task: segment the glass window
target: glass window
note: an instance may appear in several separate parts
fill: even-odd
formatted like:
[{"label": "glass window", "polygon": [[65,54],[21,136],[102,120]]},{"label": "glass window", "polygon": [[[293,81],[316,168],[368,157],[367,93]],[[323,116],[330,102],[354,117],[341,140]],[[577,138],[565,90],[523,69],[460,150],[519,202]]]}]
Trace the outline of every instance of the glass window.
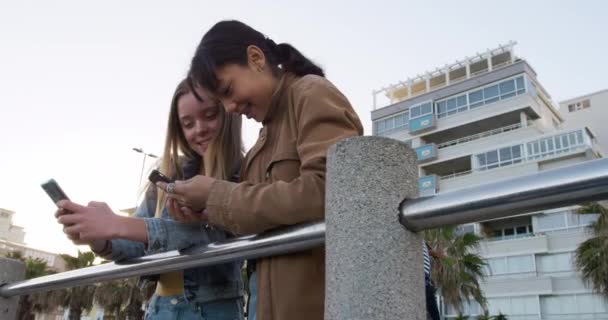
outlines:
[{"label": "glass window", "polygon": [[525,234],[529,233],[528,232],[528,230],[527,226],[520,226],[516,228],[516,234],[520,235]]},{"label": "glass window", "polygon": [[393,118],[390,118],[386,120],[385,127],[386,130],[390,130],[394,128],[394,123]]},{"label": "glass window", "polygon": [[515,83],[513,79],[511,79],[500,83],[499,87],[502,100],[503,99],[511,97],[515,95]]},{"label": "glass window", "polygon": [[576,131],[576,133],[575,133],[577,137],[578,144],[583,144],[584,142],[582,130],[578,130],[580,131]]},{"label": "glass window", "polygon": [[483,102],[487,103],[491,103],[497,101],[499,98],[499,92],[498,85],[492,85],[494,86],[486,87],[483,92],[485,101]]},{"label": "glass window", "polygon": [[498,275],[507,273],[506,262],[505,257],[500,257],[502,258],[495,258],[489,259],[487,260],[488,266],[492,275]]},{"label": "glass window", "polygon": [[429,102],[421,105],[421,113],[424,114],[428,114],[432,113],[432,104],[433,103]]},{"label": "glass window", "polygon": [[456,106],[457,108],[456,102],[456,98],[452,98],[448,100],[447,101],[447,106],[448,114],[452,114],[456,112]]},{"label": "glass window", "polygon": [[470,108],[474,108],[483,105],[483,90],[477,90],[470,93],[469,94],[469,98]]},{"label": "glass window", "polygon": [[484,167],[484,170],[487,163],[486,160],[486,153],[477,155],[478,162],[480,167]]},{"label": "glass window", "polygon": [[466,106],[467,102],[467,97],[466,95],[462,95],[457,97],[457,104],[459,108],[463,106]]},{"label": "glass window", "polygon": [[514,234],[514,229],[512,228],[505,228],[504,231],[505,238],[507,236],[513,236]]},{"label": "glass window", "polygon": [[395,127],[402,127],[403,125],[404,118],[400,115],[399,115],[395,117]]},{"label": "glass window", "polygon": [[498,152],[495,150],[486,153],[486,157],[487,165],[488,169],[490,169],[498,167]]},{"label": "glass window", "polygon": [[442,117],[444,113],[448,112],[447,111],[447,103],[446,101],[442,101],[437,103],[437,111],[438,117]]},{"label": "glass window", "polygon": [[540,231],[559,229],[566,227],[566,222],[564,212],[558,212],[560,213],[555,213],[544,215],[537,216],[538,227],[537,230]]},{"label": "glass window", "polygon": [[512,146],[512,155],[513,159],[520,159],[522,156],[522,145]]},{"label": "glass window", "polygon": [[377,129],[378,133],[381,133],[385,131],[384,121],[382,120],[378,121],[377,122]]},{"label": "glass window", "polygon": [[412,107],[410,110],[410,114],[411,118],[416,118],[414,117],[420,116],[421,112],[420,107]]},{"label": "glass window", "polygon": [[524,90],[525,89],[524,85],[524,81],[523,76],[522,76],[515,78],[516,84],[518,91],[520,90]]},{"label": "glass window", "polygon": [[534,271],[534,266],[533,255],[525,255],[521,256],[511,256],[507,257],[508,271],[510,273],[521,273],[530,272]]}]

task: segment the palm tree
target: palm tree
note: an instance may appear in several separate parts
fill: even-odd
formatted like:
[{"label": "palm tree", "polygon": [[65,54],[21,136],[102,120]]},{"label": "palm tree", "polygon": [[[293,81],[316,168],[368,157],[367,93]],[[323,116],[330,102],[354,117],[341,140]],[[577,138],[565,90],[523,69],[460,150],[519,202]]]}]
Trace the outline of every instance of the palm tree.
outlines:
[{"label": "palm tree", "polygon": [[[50,274],[55,273],[54,269],[48,267],[47,262],[39,258],[24,257],[22,251],[13,251],[6,254],[6,257],[12,259],[19,260],[25,263],[26,272],[25,275],[25,279],[30,279]],[[34,318],[33,313],[43,311],[40,309],[47,309],[44,307],[41,308],[41,304],[46,304],[46,299],[41,299],[39,293],[32,293],[34,294],[22,295],[19,299],[19,306],[17,315],[17,319],[24,320]]]},{"label": "palm tree", "polygon": [[451,306],[462,313],[462,306],[465,301],[470,302],[471,297],[486,311],[486,299],[480,287],[480,281],[485,278],[484,269],[486,265],[482,257],[473,252],[479,247],[481,238],[473,233],[468,233],[460,234],[455,226],[451,226],[425,231],[424,236],[431,249],[431,255],[433,259],[432,277],[436,284],[442,297],[446,304]]},{"label": "palm tree", "polygon": [[145,301],[149,300],[152,294],[149,287],[140,290],[137,282],[137,278],[131,278],[99,283],[94,293],[95,302],[104,308],[104,314],[115,316],[115,319],[127,319],[125,318],[141,319],[143,316],[142,306]]},{"label": "palm tree", "polygon": [[[55,297],[49,297],[50,300],[55,300],[59,302],[59,304],[70,309],[69,318],[71,320],[80,320],[83,311],[87,311],[91,309],[93,305],[93,300],[95,289],[95,285],[86,285],[84,286],[76,287],[60,290],[54,293]],[[91,252],[81,252],[79,249],[77,257],[73,257],[65,254],[60,255],[66,263],[67,270],[73,270],[92,266],[95,259],[95,254]]]},{"label": "palm tree", "polygon": [[583,215],[592,214],[599,214],[598,219],[588,227],[591,233],[591,237],[587,240],[580,244],[576,251],[575,259],[577,267],[582,274],[583,280],[592,286],[595,291],[601,293],[604,297],[608,298],[608,210],[598,203],[588,203],[578,210],[578,213]]},{"label": "palm tree", "polygon": [[499,314],[493,317],[493,320],[508,320],[507,316],[503,314],[500,311]]}]

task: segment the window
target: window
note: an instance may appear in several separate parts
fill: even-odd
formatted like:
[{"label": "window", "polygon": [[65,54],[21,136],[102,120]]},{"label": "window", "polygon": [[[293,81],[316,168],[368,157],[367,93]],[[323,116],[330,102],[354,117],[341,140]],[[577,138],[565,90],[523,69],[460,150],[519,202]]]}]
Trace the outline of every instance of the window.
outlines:
[{"label": "window", "polygon": [[526,273],[535,271],[534,259],[534,255],[521,255],[517,256],[511,256],[487,259],[487,274],[491,276],[510,274]]},{"label": "window", "polygon": [[379,120],[374,121],[375,125],[375,135],[381,135],[393,131],[405,128],[407,128],[409,124],[409,112],[405,110],[405,112],[395,115]]},{"label": "window", "polygon": [[517,77],[494,83],[484,87],[465,93],[449,97],[436,103],[436,109],[437,117],[441,118],[472,109],[501,100],[510,98],[525,92],[524,79],[522,75]]},{"label": "window", "polygon": [[582,130],[575,131],[533,141],[527,143],[528,159],[538,159],[578,149],[585,146],[585,142]]},{"label": "window", "polygon": [[516,145],[486,152],[481,154],[476,155],[478,163],[478,170],[483,170],[492,169],[513,164],[522,162],[522,145]]},{"label": "window", "polygon": [[410,118],[414,118],[422,116],[433,113],[433,106],[432,102],[426,102],[421,104],[414,106],[410,108]]},{"label": "window", "polygon": [[562,253],[542,255],[537,255],[537,266],[538,272],[548,273],[569,271],[573,271],[575,270],[573,262],[574,260],[574,256],[573,252],[565,252],[567,253]]},{"label": "window", "polygon": [[[540,304],[543,317],[554,315],[558,316],[567,314],[574,318],[579,319],[576,315],[583,314],[589,315],[608,312],[607,304],[599,294],[593,294],[587,293],[585,294],[572,294],[564,295],[542,296],[540,298]],[[594,317],[589,317],[589,319],[596,318]]]},{"label": "window", "polygon": [[492,231],[491,236],[492,240],[503,240],[515,238],[519,238],[531,236],[533,233],[532,224],[528,225],[523,225],[511,227],[500,228]]},{"label": "window", "polygon": [[587,99],[574,103],[568,105],[568,110],[569,112],[573,112],[588,108],[590,108],[591,104],[589,99]]},{"label": "window", "polygon": [[487,299],[488,305],[488,310],[490,315],[498,315],[499,313],[506,314],[510,316],[516,316],[533,315],[535,320],[539,312],[539,308],[538,301],[536,296],[524,296],[520,297],[505,297],[489,298]]},{"label": "window", "polygon": [[537,222],[537,231],[544,231],[565,230],[587,226],[596,221],[600,214],[587,214],[581,215],[571,211],[562,211],[559,212],[536,216]]}]

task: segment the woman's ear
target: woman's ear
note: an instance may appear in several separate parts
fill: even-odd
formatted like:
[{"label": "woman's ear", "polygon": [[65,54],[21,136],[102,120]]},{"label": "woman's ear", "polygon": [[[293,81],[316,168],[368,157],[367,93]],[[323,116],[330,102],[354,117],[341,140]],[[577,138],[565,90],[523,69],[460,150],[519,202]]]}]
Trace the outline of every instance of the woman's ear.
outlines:
[{"label": "woman's ear", "polygon": [[264,54],[262,50],[258,47],[254,45],[249,45],[247,49],[248,64],[251,69],[258,72],[262,72],[265,70],[266,66],[266,59]]}]

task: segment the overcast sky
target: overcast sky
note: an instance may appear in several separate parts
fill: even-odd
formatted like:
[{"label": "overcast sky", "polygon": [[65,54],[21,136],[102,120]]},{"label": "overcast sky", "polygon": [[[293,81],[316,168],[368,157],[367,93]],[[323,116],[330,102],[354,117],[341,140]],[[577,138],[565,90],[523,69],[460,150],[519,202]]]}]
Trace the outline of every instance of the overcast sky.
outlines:
[{"label": "overcast sky", "polygon": [[[143,157],[130,149],[137,146],[157,155],[162,150],[169,103],[176,84],[185,74],[195,47],[206,30],[220,19],[239,19],[262,31],[277,42],[289,42],[325,68],[327,75],[348,97],[363,121],[367,135],[371,128],[372,90],[514,40],[518,42],[515,53],[529,62],[538,74],[539,79],[556,102],[608,87],[607,5],[605,1],[312,1],[134,1],[52,1],[0,0],[0,162],[4,178],[0,186],[0,207],[16,211],[15,223],[26,228],[26,243],[33,247],[56,252],[75,253],[75,247],[65,239],[53,217],[54,206],[38,185],[43,181],[54,177],[73,200],[83,203],[93,200],[107,202],[116,210],[135,206]],[[257,137],[257,124],[246,121],[243,138],[250,147]]]}]

